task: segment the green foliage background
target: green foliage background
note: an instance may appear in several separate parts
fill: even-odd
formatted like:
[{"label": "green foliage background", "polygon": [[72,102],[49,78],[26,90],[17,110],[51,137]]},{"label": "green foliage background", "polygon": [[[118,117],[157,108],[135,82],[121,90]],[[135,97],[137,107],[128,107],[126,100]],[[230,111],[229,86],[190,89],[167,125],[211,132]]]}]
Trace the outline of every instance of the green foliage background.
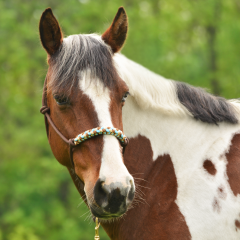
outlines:
[{"label": "green foliage background", "polygon": [[[41,47],[38,34],[38,24],[40,16],[43,10],[48,7],[52,8],[61,25],[65,35],[81,33],[103,32],[110,24],[119,6],[124,6],[129,17],[129,33],[127,42],[122,52],[128,57],[140,63],[150,69],[166,77],[187,82],[191,84],[208,88],[212,93],[217,94],[230,98],[238,98],[240,94],[240,60],[240,0],[234,0],[155,0],[151,1],[131,0],[73,0],[63,1],[43,0],[39,1],[21,0],[0,0],[0,153],[0,240],[37,240],[41,239],[62,240],[68,239],[75,240],[84,240],[93,239],[94,233],[94,224],[85,219],[88,214],[81,216],[88,211],[84,204],[78,207],[81,200],[66,170],[54,159],[46,138],[43,117],[39,113],[43,83],[47,68],[45,51]],[[105,233],[101,231],[101,240],[108,239]]]}]

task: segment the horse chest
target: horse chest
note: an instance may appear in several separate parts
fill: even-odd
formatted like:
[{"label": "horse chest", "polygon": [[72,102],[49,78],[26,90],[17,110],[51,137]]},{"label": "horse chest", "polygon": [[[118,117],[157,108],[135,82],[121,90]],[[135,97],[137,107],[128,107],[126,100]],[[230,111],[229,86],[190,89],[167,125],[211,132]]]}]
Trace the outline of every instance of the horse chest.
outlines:
[{"label": "horse chest", "polygon": [[[131,210],[129,219],[136,221],[128,229],[129,233],[137,236],[136,239],[224,239],[240,239],[239,225],[240,219],[240,200],[238,195],[240,183],[240,176],[238,167],[240,163],[240,154],[239,150],[240,140],[240,135],[232,135],[240,130],[236,128],[229,132],[224,134],[223,138],[219,137],[206,147],[203,140],[202,149],[199,149],[202,161],[198,160],[199,154],[194,159],[194,154],[185,154],[179,156],[172,154],[161,155],[153,161],[153,153],[150,139],[140,135],[130,140],[130,146],[128,150],[128,156],[125,163],[134,177],[147,179],[147,182],[136,180],[136,186],[140,185],[142,196],[147,202],[139,205],[135,211]],[[190,170],[187,165],[189,164],[188,160],[194,161]],[[144,171],[146,175],[133,175]],[[137,161],[135,162],[131,159],[131,155]],[[179,158],[182,165],[178,166]],[[149,154],[143,153],[145,150]],[[146,190],[145,187],[151,187]]]}]

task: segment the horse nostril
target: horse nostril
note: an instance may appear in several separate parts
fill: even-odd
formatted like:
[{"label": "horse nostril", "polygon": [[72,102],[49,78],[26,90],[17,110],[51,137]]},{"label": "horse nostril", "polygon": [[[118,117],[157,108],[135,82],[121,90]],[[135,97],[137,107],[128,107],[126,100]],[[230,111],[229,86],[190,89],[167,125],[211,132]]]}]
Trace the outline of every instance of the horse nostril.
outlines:
[{"label": "horse nostril", "polygon": [[106,205],[108,201],[108,197],[109,191],[106,187],[105,182],[100,180],[99,178],[95,185],[94,189],[93,193],[94,191],[94,196],[95,202],[98,204],[96,205],[102,206]]},{"label": "horse nostril", "polygon": [[130,200],[126,202],[130,202],[129,201],[131,202],[133,200],[135,193],[135,186],[132,179],[129,180],[130,185],[130,189],[129,189],[127,201],[128,200]]}]

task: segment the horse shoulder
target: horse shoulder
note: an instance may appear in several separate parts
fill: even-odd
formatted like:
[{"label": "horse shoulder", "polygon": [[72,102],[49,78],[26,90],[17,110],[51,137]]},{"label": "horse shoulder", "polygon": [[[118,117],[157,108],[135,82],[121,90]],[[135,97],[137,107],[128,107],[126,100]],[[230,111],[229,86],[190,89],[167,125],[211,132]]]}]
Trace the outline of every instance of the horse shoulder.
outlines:
[{"label": "horse shoulder", "polygon": [[229,151],[226,155],[227,163],[227,171],[228,181],[232,191],[236,197],[239,193],[240,195],[240,134],[238,133],[237,135],[236,133],[232,139],[231,145]]}]

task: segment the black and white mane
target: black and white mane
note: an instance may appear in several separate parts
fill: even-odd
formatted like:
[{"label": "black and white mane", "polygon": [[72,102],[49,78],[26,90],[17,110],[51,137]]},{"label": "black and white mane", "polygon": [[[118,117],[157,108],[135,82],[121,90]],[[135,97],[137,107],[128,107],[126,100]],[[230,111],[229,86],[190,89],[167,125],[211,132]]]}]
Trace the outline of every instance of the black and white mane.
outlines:
[{"label": "black and white mane", "polygon": [[91,78],[93,79],[97,78],[102,81],[105,87],[112,88],[115,84],[117,73],[126,81],[130,88],[130,94],[134,95],[140,105],[144,108],[153,108],[161,110],[167,113],[186,114],[193,116],[195,119],[203,122],[217,124],[221,122],[227,122],[233,124],[238,123],[237,112],[235,104],[221,97],[214,96],[208,93],[203,89],[191,86],[187,84],[166,79],[148,70],[118,53],[113,54],[109,46],[96,34],[80,35],[72,35],[64,39],[62,44],[58,51],[49,59],[50,70],[48,74],[52,74],[49,86],[54,86],[54,91],[58,92],[63,90],[69,94],[71,89],[81,78],[81,73],[88,69],[90,70]]}]

